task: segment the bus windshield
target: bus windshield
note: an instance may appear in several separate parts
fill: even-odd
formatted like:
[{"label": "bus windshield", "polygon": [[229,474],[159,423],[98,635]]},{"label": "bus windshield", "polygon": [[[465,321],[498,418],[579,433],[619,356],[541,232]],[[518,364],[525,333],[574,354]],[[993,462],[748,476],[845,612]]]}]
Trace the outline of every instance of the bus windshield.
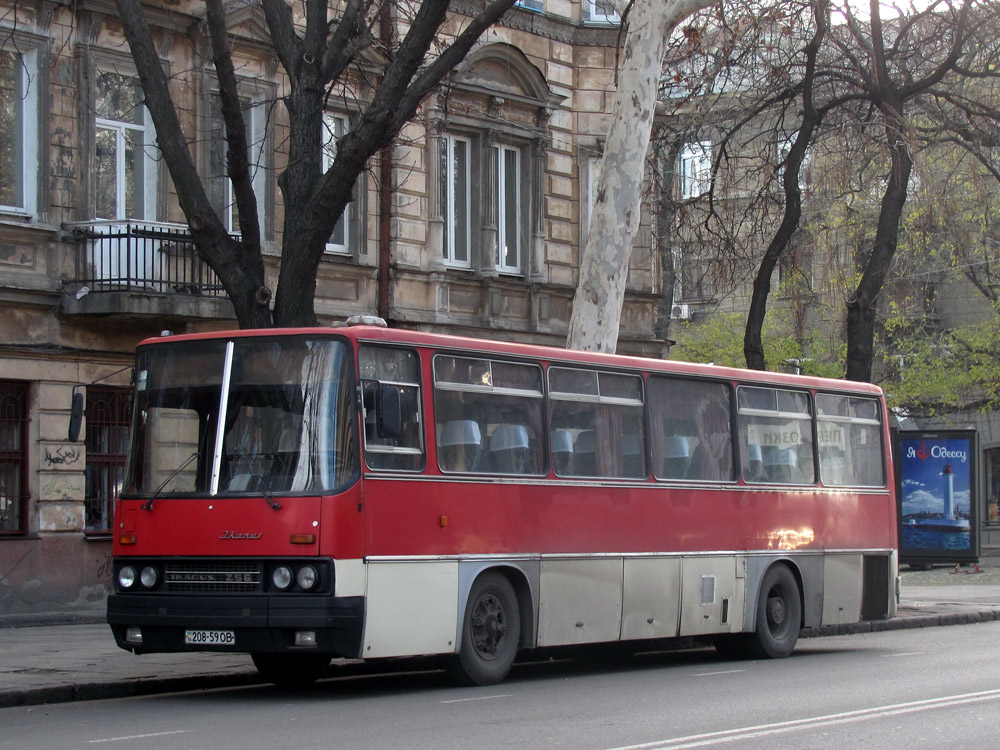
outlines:
[{"label": "bus windshield", "polygon": [[275,337],[167,343],[141,349],[137,358],[131,451],[122,494],[149,497],[169,494],[226,495],[237,494],[314,493],[339,490],[355,478],[358,465],[354,404],[349,349],[342,341],[328,338]]}]

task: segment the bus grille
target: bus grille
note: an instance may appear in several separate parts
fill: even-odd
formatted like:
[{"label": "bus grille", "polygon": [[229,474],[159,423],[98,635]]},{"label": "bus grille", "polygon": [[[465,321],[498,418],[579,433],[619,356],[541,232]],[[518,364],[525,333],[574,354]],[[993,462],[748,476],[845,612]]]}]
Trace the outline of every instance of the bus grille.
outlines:
[{"label": "bus grille", "polygon": [[222,593],[261,592],[262,568],[260,563],[249,561],[206,561],[204,562],[170,562],[165,565],[164,583],[167,590],[174,592]]}]

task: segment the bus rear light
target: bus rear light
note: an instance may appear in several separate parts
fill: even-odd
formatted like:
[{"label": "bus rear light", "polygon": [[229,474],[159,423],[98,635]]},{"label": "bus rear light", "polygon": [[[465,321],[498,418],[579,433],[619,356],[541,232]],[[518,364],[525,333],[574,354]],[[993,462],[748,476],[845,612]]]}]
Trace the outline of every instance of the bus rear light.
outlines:
[{"label": "bus rear light", "polygon": [[303,534],[290,534],[290,544],[314,544],[316,540],[315,534]]},{"label": "bus rear light", "polygon": [[141,628],[137,627],[129,627],[126,629],[125,640],[127,643],[143,644],[143,638]]},{"label": "bus rear light", "polygon": [[137,542],[137,535],[133,533],[124,533],[119,536],[119,543],[122,545],[135,545]]}]

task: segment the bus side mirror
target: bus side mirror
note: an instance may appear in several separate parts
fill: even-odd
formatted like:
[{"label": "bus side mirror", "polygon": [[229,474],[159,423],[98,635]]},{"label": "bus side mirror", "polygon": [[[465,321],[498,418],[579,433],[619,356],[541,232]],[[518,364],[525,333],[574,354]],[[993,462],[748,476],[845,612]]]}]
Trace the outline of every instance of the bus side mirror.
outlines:
[{"label": "bus side mirror", "polygon": [[401,410],[399,388],[389,385],[381,385],[379,389],[379,395],[377,407],[377,430],[379,438],[399,438],[402,432]]},{"label": "bus side mirror", "polygon": [[72,399],[70,420],[68,430],[68,440],[73,443],[78,442],[84,413],[84,399],[83,394],[74,389]]}]

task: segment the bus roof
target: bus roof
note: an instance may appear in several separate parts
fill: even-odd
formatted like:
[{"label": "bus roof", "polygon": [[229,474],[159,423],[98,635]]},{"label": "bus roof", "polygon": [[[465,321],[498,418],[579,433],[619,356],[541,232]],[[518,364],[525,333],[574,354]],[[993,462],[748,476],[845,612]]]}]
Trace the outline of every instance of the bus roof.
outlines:
[{"label": "bus roof", "polygon": [[504,355],[543,360],[554,363],[599,365],[604,367],[636,369],[654,372],[672,373],[726,380],[756,381],[769,384],[783,384],[800,388],[820,388],[876,395],[882,395],[882,388],[870,383],[766,371],[761,371],[673,360],[572,350],[542,345],[520,343],[369,325],[348,326],[219,330],[211,332],[160,336],[140,341],[139,347],[170,345],[177,342],[243,338],[291,336],[342,337],[361,342],[395,343],[427,348],[445,349]]}]

